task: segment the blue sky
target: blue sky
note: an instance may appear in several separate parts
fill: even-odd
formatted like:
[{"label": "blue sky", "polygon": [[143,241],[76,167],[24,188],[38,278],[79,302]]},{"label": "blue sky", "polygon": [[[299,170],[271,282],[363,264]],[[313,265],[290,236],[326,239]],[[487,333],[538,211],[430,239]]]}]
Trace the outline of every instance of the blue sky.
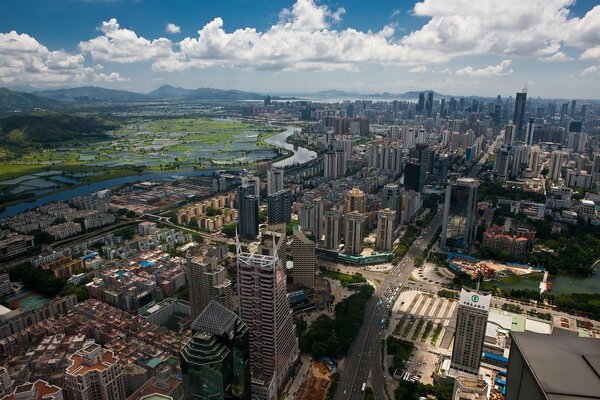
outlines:
[{"label": "blue sky", "polygon": [[330,89],[369,92],[434,89],[440,92],[461,95],[511,95],[527,82],[531,96],[597,98],[600,91],[600,4],[594,0],[517,0],[329,1],[307,0],[288,1],[136,0],[3,0],[0,4],[0,85],[22,89],[92,85],[146,92],[166,83],[190,88],[201,87],[234,88],[273,93],[299,93]]}]

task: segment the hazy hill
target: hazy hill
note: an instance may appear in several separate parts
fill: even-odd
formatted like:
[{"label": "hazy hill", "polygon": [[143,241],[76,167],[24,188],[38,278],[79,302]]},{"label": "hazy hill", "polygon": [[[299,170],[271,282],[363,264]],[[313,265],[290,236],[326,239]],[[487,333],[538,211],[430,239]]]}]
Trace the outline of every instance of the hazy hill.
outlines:
[{"label": "hazy hill", "polygon": [[10,90],[6,88],[0,88],[0,110],[5,111],[13,111],[17,110],[30,111],[38,108],[47,109],[57,107],[60,103],[57,101],[37,96],[33,94],[15,91]]},{"label": "hazy hill", "polygon": [[144,101],[148,100],[145,95],[128,91],[109,89],[92,86],[86,86],[82,87],[63,89],[47,90],[35,92],[34,94],[40,96],[56,100],[71,102],[131,102]]},{"label": "hazy hill", "polygon": [[27,142],[52,143],[77,139],[92,138],[102,138],[107,137],[103,132],[117,128],[117,124],[97,117],[86,117],[49,113],[40,113],[38,114],[8,116],[10,117],[0,118],[0,138],[12,142],[18,143]]},{"label": "hazy hill", "polygon": [[[249,92],[238,90],[228,90],[209,88],[186,89],[169,85],[164,85],[147,94],[148,97],[155,99],[177,99],[200,100],[261,100],[265,98],[264,94],[253,92]],[[280,98],[276,97],[272,97],[274,100]]]}]

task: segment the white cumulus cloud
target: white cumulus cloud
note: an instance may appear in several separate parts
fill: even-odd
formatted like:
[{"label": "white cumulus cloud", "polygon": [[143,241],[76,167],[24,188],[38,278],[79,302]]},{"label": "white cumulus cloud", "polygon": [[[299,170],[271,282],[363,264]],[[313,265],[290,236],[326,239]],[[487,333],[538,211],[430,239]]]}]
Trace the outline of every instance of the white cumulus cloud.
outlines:
[{"label": "white cumulus cloud", "polygon": [[464,67],[456,71],[456,75],[479,77],[505,77],[510,75],[514,72],[510,67],[513,60],[503,60],[500,64],[496,65],[492,65],[482,68],[476,69],[471,66]]},{"label": "white cumulus cloud", "polygon": [[91,67],[84,67],[84,57],[80,54],[72,54],[62,50],[52,51],[27,34],[20,34],[15,31],[7,33],[0,33],[0,75],[0,83],[5,84],[25,83],[35,86],[49,86],[75,82],[109,82],[125,80],[116,72],[107,74],[99,72],[102,68],[101,66]]},{"label": "white cumulus cloud", "polygon": [[177,34],[181,32],[181,28],[177,25],[172,23],[167,23],[166,27],[165,28],[165,32],[171,34]]},{"label": "white cumulus cloud", "polygon": [[427,72],[427,66],[423,65],[421,66],[416,66],[409,69],[408,71],[412,73],[419,73],[421,74]]},{"label": "white cumulus cloud", "polygon": [[582,77],[586,77],[588,76],[600,74],[600,68],[596,66],[590,66],[582,71],[579,75]]}]

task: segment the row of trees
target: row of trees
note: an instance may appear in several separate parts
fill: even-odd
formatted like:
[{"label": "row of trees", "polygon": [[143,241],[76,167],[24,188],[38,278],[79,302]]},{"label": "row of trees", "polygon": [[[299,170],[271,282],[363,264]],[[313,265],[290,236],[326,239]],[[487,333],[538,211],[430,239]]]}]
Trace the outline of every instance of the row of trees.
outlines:
[{"label": "row of trees", "polygon": [[363,285],[358,292],[352,295],[338,303],[335,308],[335,320],[326,315],[322,315],[312,324],[310,328],[300,339],[300,347],[303,352],[310,353],[313,357],[318,358],[325,356],[336,357],[341,357],[346,355],[362,324],[366,305],[375,290],[369,285]]}]

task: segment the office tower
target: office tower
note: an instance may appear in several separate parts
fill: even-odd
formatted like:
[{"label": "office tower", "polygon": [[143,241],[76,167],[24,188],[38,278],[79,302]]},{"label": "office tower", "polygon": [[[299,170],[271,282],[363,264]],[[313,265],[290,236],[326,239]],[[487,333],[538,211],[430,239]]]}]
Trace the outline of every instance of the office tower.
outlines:
[{"label": "office tower", "polygon": [[68,358],[70,365],[66,368],[63,389],[68,400],[126,400],[122,366],[118,357],[115,356],[112,350],[103,349],[100,345],[93,343],[70,355]]},{"label": "office tower", "polygon": [[549,169],[549,178],[554,181],[558,181],[562,176],[561,172],[563,155],[562,151],[556,150],[552,152]]},{"label": "office tower", "polygon": [[401,208],[402,191],[400,186],[394,183],[389,183],[384,186],[382,193],[382,207],[397,211],[397,217]]},{"label": "office tower", "polygon": [[424,93],[419,93],[419,97],[418,102],[416,105],[416,109],[417,113],[419,113],[423,111],[425,107],[425,98]]},{"label": "office tower", "polygon": [[182,349],[180,353],[182,373],[186,379],[188,395],[195,399],[214,399],[218,400],[231,399],[246,400],[250,395],[250,357],[249,332],[247,327],[235,313],[212,300],[191,325],[193,336]]},{"label": "office tower", "polygon": [[452,116],[456,113],[457,107],[457,102],[455,98],[450,98],[448,108],[448,113],[451,117]]},{"label": "office tower", "polygon": [[430,117],[432,116],[433,104],[433,92],[431,91],[427,93],[429,94],[428,95],[426,103],[426,108],[427,116]]},{"label": "office tower", "polygon": [[394,227],[396,219],[396,211],[387,208],[378,211],[377,216],[377,224],[376,245],[376,249],[382,251],[389,252],[392,250],[392,246],[394,238]]},{"label": "office tower", "polygon": [[574,336],[549,335],[530,332],[510,332],[510,342],[511,342],[506,383],[506,400],[588,399],[600,399],[600,376],[596,360],[600,359],[600,347],[596,338],[586,338]]},{"label": "office tower", "polygon": [[571,103],[570,115],[572,119],[573,118],[575,117],[576,105],[576,101],[574,98]]},{"label": "office tower", "polygon": [[513,123],[515,127],[515,132],[514,136],[513,141],[524,141],[524,117],[527,92],[520,92],[516,94],[515,108],[514,109]]},{"label": "office tower", "polygon": [[[280,261],[285,270],[287,259],[287,243],[286,224],[280,223],[282,224],[268,225],[261,229],[261,233],[260,242],[257,251],[258,254],[263,255],[276,256]],[[272,252],[276,250],[276,253]]]},{"label": "office tower", "polygon": [[267,195],[270,195],[284,189],[284,173],[283,169],[278,168],[274,168],[267,171]]},{"label": "office tower", "polygon": [[299,285],[309,288],[314,288],[315,265],[316,261],[315,246],[315,242],[307,238],[301,230],[296,227],[294,230],[292,242],[293,268],[293,283]]},{"label": "office tower", "polygon": [[345,196],[345,200],[344,211],[346,213],[354,211],[361,213],[365,213],[365,193],[358,188],[353,188],[347,192]]},{"label": "office tower", "polygon": [[362,251],[363,233],[364,223],[366,220],[366,216],[358,211],[352,211],[344,214],[345,227],[344,234],[344,252],[351,255],[358,256]]},{"label": "office tower", "polygon": [[217,264],[217,258],[213,256],[208,256],[203,259],[199,258],[194,258],[188,259],[187,270],[188,287],[192,313],[192,318],[197,317],[212,300],[216,301],[228,308],[232,308],[232,285],[225,268]]},{"label": "office tower", "polygon": [[506,147],[502,147],[499,152],[495,154],[494,165],[494,172],[496,179],[501,182],[505,182],[508,178],[508,174],[510,159],[510,152]]},{"label": "office tower", "polygon": [[425,143],[418,143],[409,153],[411,158],[414,158],[418,160],[420,164],[424,169],[425,173],[432,173],[435,160],[435,150]]},{"label": "office tower", "polygon": [[582,119],[585,118],[587,111],[587,104],[583,104],[582,106],[581,104],[580,116]]},{"label": "office tower", "polygon": [[525,143],[530,146],[533,145],[533,140],[535,125],[535,120],[534,118],[530,118],[527,124],[526,129]]},{"label": "office tower", "polygon": [[242,252],[238,242],[237,247],[237,261],[239,308],[239,315],[250,331],[250,361],[252,380],[252,396],[261,399],[278,399],[278,391],[282,389],[288,378],[292,367],[298,356],[298,342],[292,320],[290,305],[286,290],[286,279],[282,264],[276,257]]},{"label": "office tower", "polygon": [[284,189],[267,196],[268,206],[267,210],[268,216],[268,224],[289,223],[291,220],[291,215],[292,195],[290,189]]},{"label": "office tower", "polygon": [[452,248],[467,249],[475,239],[477,227],[477,201],[479,181],[472,178],[460,178],[447,186],[444,209],[443,225],[441,236],[441,246],[442,250],[447,250]]},{"label": "office tower", "polygon": [[451,368],[463,372],[474,375],[478,375],[480,363],[483,351],[483,347],[488,316],[491,299],[491,294],[485,294],[462,288],[458,305],[455,335],[451,361]]},{"label": "office tower", "polygon": [[299,209],[299,219],[300,225],[303,231],[312,235],[318,240],[320,240],[323,234],[323,217],[324,211],[322,198],[318,197],[300,204]]},{"label": "office tower", "polygon": [[504,143],[508,145],[512,145],[514,143],[515,139],[515,135],[516,131],[515,126],[511,124],[507,124],[505,128],[505,134]]},{"label": "office tower", "polygon": [[258,215],[258,210],[259,202],[258,198],[255,194],[255,188],[253,184],[247,183],[239,186],[237,194],[238,212],[238,231],[240,236],[247,239],[255,239],[258,234],[258,226],[259,222]]},{"label": "office tower", "polygon": [[337,251],[340,245],[342,213],[337,210],[328,210],[324,212],[324,248],[335,251]]},{"label": "office tower", "polygon": [[423,188],[425,184],[426,171],[424,167],[420,164],[419,160],[415,158],[411,158],[406,162],[405,166],[404,181],[404,185],[408,188],[415,191],[422,192]]}]

